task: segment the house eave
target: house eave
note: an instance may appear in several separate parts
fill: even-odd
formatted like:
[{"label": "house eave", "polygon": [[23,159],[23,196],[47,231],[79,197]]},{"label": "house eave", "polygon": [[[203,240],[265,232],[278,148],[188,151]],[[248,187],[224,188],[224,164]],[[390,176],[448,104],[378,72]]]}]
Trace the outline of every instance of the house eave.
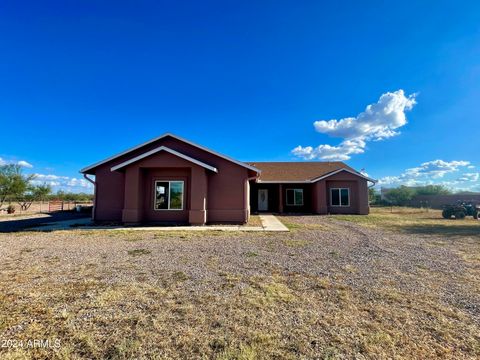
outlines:
[{"label": "house eave", "polygon": [[310,180],[300,181],[297,180],[293,181],[286,180],[272,181],[265,181],[259,180],[256,182],[266,184],[275,184],[292,183],[311,183],[311,181]]},{"label": "house eave", "polygon": [[127,166],[150,156],[162,151],[164,151],[181,158],[195,164],[205,168],[218,174],[217,168],[200,161],[177,151],[164,146],[161,146],[157,148],[149,151],[138,156],[116,165],[111,168],[111,172],[119,170]]},{"label": "house eave", "polygon": [[80,170],[80,173],[87,173],[97,167],[129,153],[168,136],[183,142],[219,157],[236,164],[261,174],[261,170],[255,167],[234,159],[222,154],[178,136],[171,133],[165,133],[155,138],[136,146],[98,162],[84,168]]},{"label": "house eave", "polygon": [[268,180],[269,181],[258,180],[258,183],[271,184],[297,183],[302,183],[306,184],[310,183],[314,183],[322,180],[339,173],[343,171],[345,171],[352,174],[364,179],[373,183],[377,183],[377,180],[368,177],[360,173],[350,170],[346,168],[342,168],[331,172],[315,178],[308,180]]},{"label": "house eave", "polygon": [[354,175],[362,178],[373,183],[377,183],[377,180],[373,179],[355,171],[353,171],[347,168],[343,168],[336,170],[329,173],[316,178],[314,178],[310,181],[313,183],[324,179],[334,175],[343,171],[347,172]]}]

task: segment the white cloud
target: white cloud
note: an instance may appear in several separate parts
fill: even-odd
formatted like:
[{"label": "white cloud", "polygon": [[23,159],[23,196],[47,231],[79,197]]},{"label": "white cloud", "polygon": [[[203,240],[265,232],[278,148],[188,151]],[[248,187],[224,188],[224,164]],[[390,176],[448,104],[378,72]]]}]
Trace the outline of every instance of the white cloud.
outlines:
[{"label": "white cloud", "polygon": [[341,160],[349,160],[352,154],[364,153],[367,141],[379,141],[399,134],[398,129],[407,123],[405,112],[412,109],[416,103],[415,98],[416,94],[405,96],[404,91],[400,89],[394,92],[389,92],[382,94],[377,103],[368,105],[365,110],[355,117],[349,117],[340,119],[324,120],[315,121],[314,124],[316,131],[334,137],[343,138],[342,142],[336,146],[325,144],[315,147],[309,146],[303,147],[299,145],[291,151],[293,154],[304,159]]},{"label": "white cloud", "polygon": [[407,169],[399,175],[395,176],[387,176],[379,179],[377,186],[395,187],[400,185],[413,186],[438,185],[443,185],[455,189],[462,189],[466,190],[475,188],[480,177],[479,173],[462,173],[459,178],[452,178],[455,173],[459,172],[464,168],[468,168],[470,163],[467,161],[454,161],[434,160],[426,162],[417,167]]},{"label": "white cloud", "polygon": [[339,146],[321,145],[315,148],[308,146],[306,147],[298,146],[292,150],[293,154],[308,160],[319,159],[330,161],[341,161],[350,159],[350,155],[355,154],[359,154],[364,152],[365,142],[362,140],[357,139],[355,140],[346,140],[342,142]]},{"label": "white cloud", "polygon": [[66,184],[68,186],[75,187],[88,188],[92,188],[93,186],[90,182],[84,179],[72,178],[70,178]]},{"label": "white cloud", "polygon": [[476,167],[474,165],[470,165],[466,168],[470,169],[474,169]]},{"label": "white cloud", "polygon": [[449,162],[441,160],[436,160],[423,163],[418,167],[407,169],[405,172],[406,175],[412,177],[417,177],[426,176],[436,178],[443,178],[446,174],[459,171],[459,168],[468,166],[471,163],[467,161],[453,161]]},{"label": "white cloud", "polygon": [[28,161],[21,160],[17,162],[18,165],[22,167],[29,168],[33,168],[33,165],[27,162]]},{"label": "white cloud", "polygon": [[0,166],[6,165],[9,164],[16,164],[22,167],[27,168],[33,168],[33,165],[28,162],[24,160],[17,161],[9,160],[5,160],[1,158],[0,159]]},{"label": "white cloud", "polygon": [[70,178],[66,176],[59,176],[51,174],[35,174],[35,179],[38,180],[58,180],[60,179],[67,180]]},{"label": "white cloud", "polygon": [[41,180],[34,179],[29,182],[34,185],[49,185],[52,187],[60,186],[62,185],[61,183],[57,181],[47,180],[45,181],[44,179],[43,181]]},{"label": "white cloud", "polygon": [[53,189],[53,191],[63,190],[69,192],[90,192],[93,190],[93,186],[90,182],[85,179],[65,176],[61,176],[52,174],[41,174],[37,173],[31,183],[35,185],[41,185],[45,184],[50,185]]},{"label": "white cloud", "polygon": [[[59,190],[70,192],[92,192],[93,186],[90,182],[82,178],[78,178],[66,176],[57,175],[53,174],[48,174],[34,173],[34,178],[30,182],[34,185],[49,185],[54,189],[51,189],[55,192]],[[0,166],[10,164],[16,164],[24,168],[29,169],[33,168],[33,165],[28,162],[24,160],[17,161],[15,160],[7,160],[0,158]]]},{"label": "white cloud", "polygon": [[480,176],[480,173],[464,173],[464,175],[463,173],[459,179],[458,177],[458,181],[466,182],[469,181],[475,182],[479,180]]},{"label": "white cloud", "polygon": [[384,177],[378,180],[377,186],[394,187],[401,186],[399,185],[412,186],[420,186],[433,184],[433,181],[424,179],[423,180],[419,179],[409,178],[403,174],[399,176],[390,176]]}]

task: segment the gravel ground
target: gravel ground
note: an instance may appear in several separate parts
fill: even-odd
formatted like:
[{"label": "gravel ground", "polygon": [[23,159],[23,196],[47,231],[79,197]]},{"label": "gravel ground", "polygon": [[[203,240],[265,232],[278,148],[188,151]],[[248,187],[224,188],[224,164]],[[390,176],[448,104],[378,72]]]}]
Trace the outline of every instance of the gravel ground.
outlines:
[{"label": "gravel ground", "polygon": [[[2,250],[0,254],[1,288],[17,296],[9,305],[13,306],[19,294],[26,294],[46,286],[60,288],[90,279],[102,284],[103,289],[128,284],[146,284],[169,289],[174,278],[182,281],[174,287],[185,300],[193,303],[206,296],[219,304],[248,290],[257,279],[278,279],[303,305],[286,305],[276,310],[291,321],[304,323],[303,312],[315,310],[318,317],[327,316],[334,301],[325,295],[319,298],[318,282],[331,284],[339,297],[348,290],[345,298],[336,301],[348,308],[356,322],[339,328],[335,334],[325,334],[323,340],[315,340],[316,348],[299,348],[290,354],[289,347],[281,353],[265,353],[267,357],[310,357],[331,355],[338,358],[371,357],[375,353],[380,357],[436,356],[448,358],[480,356],[480,284],[480,239],[476,237],[461,237],[421,234],[405,234],[370,228],[324,216],[280,217],[292,229],[290,233],[174,233],[85,231],[76,230],[48,233],[34,232],[0,234]],[[365,327],[379,326],[392,340],[381,351],[369,343],[359,350],[358,336],[346,335],[366,317],[373,317]],[[446,309],[452,312],[455,326],[449,325],[453,335],[438,338],[428,329],[441,326]],[[402,326],[397,321],[418,321],[422,317],[421,328],[412,327],[412,343],[404,338],[410,334],[394,329]],[[380,294],[383,303],[390,300],[391,314],[387,312],[387,319],[375,318],[373,307],[379,304]],[[415,342],[428,336],[432,345],[415,354]],[[298,333],[298,341],[320,330],[313,325],[305,326],[304,333]],[[14,327],[4,326],[0,328],[0,339],[15,335]],[[283,339],[293,336],[284,334],[285,329],[272,326],[269,331]],[[178,349],[173,345],[169,356],[194,350]],[[215,356],[217,349],[210,344],[208,356]],[[466,343],[453,348],[463,340],[451,336],[467,337]],[[318,279],[316,287],[310,287],[312,279]],[[396,306],[404,318],[396,317]],[[331,291],[329,286],[320,285],[322,290]],[[239,349],[237,339],[230,344]],[[271,346],[279,348],[279,342]],[[311,300],[310,306],[303,302]]]}]

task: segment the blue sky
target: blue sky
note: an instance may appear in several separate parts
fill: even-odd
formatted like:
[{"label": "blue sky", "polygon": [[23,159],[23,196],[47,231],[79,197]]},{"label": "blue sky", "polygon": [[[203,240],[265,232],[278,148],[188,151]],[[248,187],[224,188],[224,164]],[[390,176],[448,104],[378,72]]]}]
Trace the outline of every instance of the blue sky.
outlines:
[{"label": "blue sky", "polygon": [[171,132],[241,160],[290,161],[340,159],[380,180],[382,185],[441,183],[453,188],[479,190],[480,50],[480,2],[476,1],[219,1],[183,2],[161,1],[110,2],[106,1],[1,1],[0,6],[0,122],[2,134],[0,145],[0,163],[24,162],[26,172],[40,174],[37,181],[49,181],[57,190],[92,191],[77,172],[80,168],[166,132]]}]

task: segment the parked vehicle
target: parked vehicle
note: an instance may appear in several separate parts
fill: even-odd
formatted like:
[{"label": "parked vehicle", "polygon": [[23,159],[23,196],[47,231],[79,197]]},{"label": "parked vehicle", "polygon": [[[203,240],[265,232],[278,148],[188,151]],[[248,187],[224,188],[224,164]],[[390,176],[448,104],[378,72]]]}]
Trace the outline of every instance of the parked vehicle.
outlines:
[{"label": "parked vehicle", "polygon": [[443,218],[447,219],[451,219],[453,217],[456,219],[463,219],[467,216],[473,216],[474,219],[478,219],[480,214],[480,205],[476,204],[472,202],[459,202],[456,204],[444,205],[442,213]]}]

